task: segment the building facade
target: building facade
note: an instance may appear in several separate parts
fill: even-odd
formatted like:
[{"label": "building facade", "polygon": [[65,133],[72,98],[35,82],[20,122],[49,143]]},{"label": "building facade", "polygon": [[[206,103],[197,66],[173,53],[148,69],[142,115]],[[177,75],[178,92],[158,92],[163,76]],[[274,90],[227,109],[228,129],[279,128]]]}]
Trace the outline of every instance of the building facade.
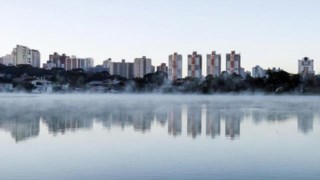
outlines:
[{"label": "building facade", "polygon": [[196,51],[194,52],[190,55],[188,55],[188,76],[198,78],[202,78],[202,56],[198,54],[197,53]]},{"label": "building facade", "polygon": [[66,65],[66,59],[70,57],[65,54],[60,55],[56,52],[53,52],[55,53],[49,55],[49,59],[46,64],[46,65],[48,69],[57,68],[61,68],[65,69]]},{"label": "building facade", "polygon": [[130,79],[134,77],[134,63],[129,63],[124,61],[126,60],[122,60],[121,62],[111,62],[109,65],[109,71],[110,75],[118,75],[124,77],[128,79]]},{"label": "building facade", "polygon": [[168,72],[168,68],[166,64],[167,63],[162,63],[158,66],[157,67],[157,71],[161,71],[167,73]]},{"label": "building facade", "polygon": [[40,60],[41,62],[40,56],[40,52],[37,50],[31,49],[25,46],[18,45],[13,49],[12,53],[13,59],[14,57],[13,64],[13,65],[26,64],[32,65],[32,66],[36,67],[40,67]]},{"label": "building facade", "polygon": [[305,76],[309,74],[313,75],[314,73],[315,75],[314,66],[314,62],[313,60],[308,58],[309,57],[304,57],[303,59],[299,60],[298,61],[298,73],[302,76],[304,77]]},{"label": "building facade", "polygon": [[9,65],[13,65],[14,63],[14,56],[12,54],[8,54],[0,58],[2,59],[1,64],[3,64],[7,66]]},{"label": "building facade", "polygon": [[77,69],[82,68],[80,69],[88,70],[88,69],[93,67],[94,65],[94,60],[91,58],[77,58],[76,56],[66,57],[65,68],[63,69],[68,70]]},{"label": "building facade", "polygon": [[168,71],[168,79],[172,81],[178,79],[182,78],[182,55],[178,54],[179,53],[175,53],[171,55],[169,55],[169,61],[168,66],[169,64]]},{"label": "building facade", "polygon": [[135,58],[134,61],[134,77],[138,77],[143,78],[145,74],[151,73],[152,71],[151,59],[150,58],[146,58],[144,55],[142,58]]},{"label": "building facade", "polygon": [[220,54],[216,54],[216,53],[214,50],[211,54],[207,54],[207,75],[213,75],[215,77],[220,76],[221,72],[221,56]]},{"label": "building facade", "polygon": [[32,52],[32,56],[31,60],[32,58],[31,64],[33,67],[37,67],[40,68],[41,61],[40,52],[37,50],[31,50]]},{"label": "building facade", "polygon": [[252,77],[255,78],[261,78],[266,76],[266,70],[265,70],[261,67],[257,65],[258,66],[253,67],[252,70]]},{"label": "building facade", "polygon": [[241,73],[241,56],[240,54],[236,54],[235,51],[231,51],[233,52],[227,54],[226,57],[226,70],[228,74],[235,74],[233,73],[240,75]]},{"label": "building facade", "polygon": [[105,60],[104,60],[102,65],[106,68],[109,68],[110,64],[112,61],[112,60],[113,59],[109,58]]}]

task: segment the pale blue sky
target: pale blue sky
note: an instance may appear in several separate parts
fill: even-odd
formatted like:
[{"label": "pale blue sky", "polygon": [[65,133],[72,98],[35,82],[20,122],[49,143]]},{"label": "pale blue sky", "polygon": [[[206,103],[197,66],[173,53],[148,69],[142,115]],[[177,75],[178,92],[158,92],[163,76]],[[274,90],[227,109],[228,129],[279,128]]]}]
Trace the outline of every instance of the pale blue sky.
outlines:
[{"label": "pale blue sky", "polygon": [[130,62],[136,57],[146,56],[152,58],[153,64],[157,66],[161,62],[167,62],[168,55],[176,51],[184,56],[184,69],[186,69],[186,55],[195,50],[202,54],[205,59],[205,54],[215,50],[222,54],[222,70],[225,70],[225,53],[234,50],[242,54],[242,65],[247,71],[257,64],[265,68],[276,66],[291,72],[297,73],[297,60],[305,56],[315,59],[315,72],[320,73],[320,0],[188,0],[38,0],[0,0],[0,35],[0,56],[9,53],[16,44],[26,45],[32,48],[40,50],[43,63],[47,60],[49,54],[55,51],[81,57],[93,57],[96,64],[100,64],[103,60],[110,57],[115,61],[119,61],[123,58]]}]

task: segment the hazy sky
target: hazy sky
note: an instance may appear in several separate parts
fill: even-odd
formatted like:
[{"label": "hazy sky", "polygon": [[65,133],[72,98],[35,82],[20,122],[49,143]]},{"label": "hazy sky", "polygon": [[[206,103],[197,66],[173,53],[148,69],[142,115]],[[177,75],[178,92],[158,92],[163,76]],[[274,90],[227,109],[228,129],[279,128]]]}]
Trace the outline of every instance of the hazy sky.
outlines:
[{"label": "hazy sky", "polygon": [[154,65],[168,61],[168,55],[176,51],[184,56],[184,69],[186,70],[186,56],[193,51],[198,51],[205,59],[205,54],[215,50],[222,54],[222,70],[225,70],[225,53],[234,50],[242,54],[242,66],[247,70],[258,64],[265,68],[274,66],[282,68],[290,72],[297,72],[297,60],[307,55],[315,60],[315,72],[320,73],[320,0],[188,0],[27,0],[0,0],[0,43],[0,56],[11,52],[16,43],[40,50],[42,63],[48,59],[48,55],[54,52],[64,53],[81,57],[93,57],[96,64],[100,64],[103,60],[111,57],[114,62],[123,59],[131,62],[136,57],[146,56],[151,58]]}]

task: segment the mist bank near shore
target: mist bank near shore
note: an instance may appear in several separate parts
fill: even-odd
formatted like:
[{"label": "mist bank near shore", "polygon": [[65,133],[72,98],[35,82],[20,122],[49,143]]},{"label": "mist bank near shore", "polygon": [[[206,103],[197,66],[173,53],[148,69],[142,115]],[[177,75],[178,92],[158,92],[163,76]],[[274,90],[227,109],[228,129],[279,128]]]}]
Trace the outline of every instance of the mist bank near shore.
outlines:
[{"label": "mist bank near shore", "polygon": [[[36,103],[47,105],[59,103],[64,103],[70,105],[70,106],[85,105],[99,108],[99,104],[106,104],[110,105],[117,104],[131,105],[147,103],[163,105],[171,103],[177,103],[181,104],[188,103],[194,103],[213,104],[221,106],[225,105],[232,107],[244,107],[242,108],[251,107],[264,107],[272,103],[276,108],[278,103],[297,104],[295,105],[303,104],[320,105],[320,96],[282,95],[250,95],[246,94],[238,95],[219,95],[181,94],[177,95],[169,94],[97,94],[84,93],[60,94],[40,94],[18,93],[2,93],[0,96],[1,106],[4,107],[12,103],[18,106],[35,105]],[[278,107],[283,109],[288,107]]]}]

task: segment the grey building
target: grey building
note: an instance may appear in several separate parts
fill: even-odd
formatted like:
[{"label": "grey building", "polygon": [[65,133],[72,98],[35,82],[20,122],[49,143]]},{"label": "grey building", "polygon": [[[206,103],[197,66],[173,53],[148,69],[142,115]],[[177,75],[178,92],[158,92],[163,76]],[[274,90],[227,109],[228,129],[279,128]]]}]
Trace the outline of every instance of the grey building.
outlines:
[{"label": "grey building", "polygon": [[152,67],[151,59],[150,58],[146,58],[144,55],[142,58],[135,58],[134,61],[134,77],[138,77],[143,78],[144,75],[150,73],[154,71],[154,67]]},{"label": "grey building", "polygon": [[40,62],[41,60],[40,56],[40,52],[37,50],[32,49],[32,60],[31,64],[34,68],[35,67],[41,68],[40,67],[41,62]]},{"label": "grey building", "polygon": [[130,79],[134,77],[134,63],[129,63],[125,62],[125,60],[120,61],[122,62],[112,62],[110,63],[109,72],[112,75],[118,75],[124,77],[128,79]]}]

